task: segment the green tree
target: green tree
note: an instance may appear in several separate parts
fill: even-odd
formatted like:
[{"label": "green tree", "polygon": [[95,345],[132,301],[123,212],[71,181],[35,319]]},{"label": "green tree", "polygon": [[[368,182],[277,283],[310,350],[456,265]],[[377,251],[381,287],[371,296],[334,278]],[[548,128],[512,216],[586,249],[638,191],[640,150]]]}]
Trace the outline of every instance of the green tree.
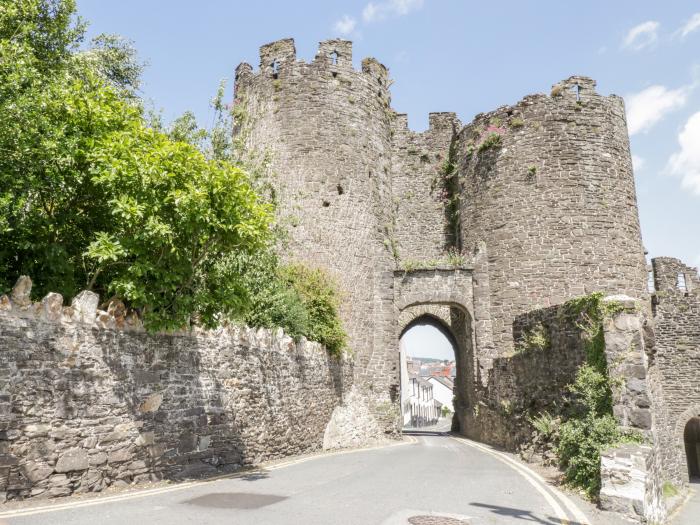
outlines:
[{"label": "green tree", "polygon": [[222,273],[221,257],[231,251],[254,250],[265,244],[269,232],[270,210],[255,194],[244,172],[232,164],[208,159],[194,147],[147,128],[139,103],[131,96],[139,81],[134,53],[114,39],[103,38],[100,48],[80,53],[75,50],[82,37],[83,25],[75,18],[73,1],[26,0],[9,6],[3,3],[0,20],[4,40],[0,41],[0,172],[0,268],[6,290],[20,273],[33,276],[37,295],[54,289],[69,298],[85,286],[103,294],[116,293],[141,310],[148,325],[160,329],[181,326],[197,315],[206,325],[243,308],[238,283],[231,274]]},{"label": "green tree", "polygon": [[273,248],[281,236],[272,226],[273,191],[264,176],[267,168],[264,154],[248,175],[240,156],[240,145],[232,142],[232,114],[223,100],[226,85],[222,82],[212,102],[214,117],[212,130],[200,129],[193,114],[187,112],[166,129],[157,118],[146,118],[138,93],[142,68],[132,44],[115,35],[99,35],[86,50],[78,51],[86,26],[76,17],[74,0],[21,0],[0,5],[0,285],[6,292],[20,274],[32,275],[36,297],[55,290],[69,299],[85,287],[106,296],[114,294],[139,311],[150,329],[175,329],[195,322],[211,327],[226,319],[240,319],[253,326],[283,327],[290,335],[320,341],[337,354],[344,346],[346,337],[337,314],[338,295],[331,279],[319,270],[280,265]]}]

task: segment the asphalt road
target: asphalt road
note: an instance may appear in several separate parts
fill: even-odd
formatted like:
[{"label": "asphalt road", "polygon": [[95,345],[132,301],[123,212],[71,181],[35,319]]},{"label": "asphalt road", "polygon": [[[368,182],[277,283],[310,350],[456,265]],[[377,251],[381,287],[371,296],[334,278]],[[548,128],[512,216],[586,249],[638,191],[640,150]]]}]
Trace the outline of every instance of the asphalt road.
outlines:
[{"label": "asphalt road", "polygon": [[350,525],[464,525],[501,524],[570,525],[599,523],[588,520],[571,500],[539,480],[537,475],[502,455],[475,443],[445,435],[413,435],[406,443],[374,449],[316,457],[274,466],[260,471],[239,476],[77,501],[66,500],[59,502],[62,508],[43,509],[35,507],[10,515],[0,509],[0,521],[9,525],[168,524],[240,524],[273,525],[287,524]]}]

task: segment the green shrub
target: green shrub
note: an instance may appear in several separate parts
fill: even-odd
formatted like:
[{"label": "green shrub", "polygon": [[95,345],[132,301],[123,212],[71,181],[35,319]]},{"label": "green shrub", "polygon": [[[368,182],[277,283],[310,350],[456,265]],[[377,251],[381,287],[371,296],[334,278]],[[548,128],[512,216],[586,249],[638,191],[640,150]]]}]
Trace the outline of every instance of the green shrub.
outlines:
[{"label": "green shrub", "polygon": [[481,153],[489,149],[499,147],[502,143],[502,137],[500,133],[493,132],[488,135],[479,145],[477,149],[477,153]]},{"label": "green shrub", "polygon": [[346,336],[338,314],[339,296],[335,285],[327,274],[319,269],[310,269],[298,264],[283,266],[273,251],[269,250],[252,253],[232,253],[226,260],[226,272],[240,276],[240,288],[245,298],[244,313],[238,318],[250,326],[270,328],[281,327],[289,335],[295,338],[303,337],[324,344],[331,354],[339,354],[346,346]]},{"label": "green shrub", "polygon": [[615,420],[612,415],[606,415],[599,417],[590,414],[581,419],[574,418],[564,422],[559,430],[557,454],[564,469],[565,478],[568,483],[583,489],[588,497],[593,498],[599,493],[601,484],[600,475],[600,454],[602,450],[618,443],[622,440],[622,435]]},{"label": "green shrub", "polygon": [[621,310],[623,306],[617,302],[603,301],[603,293],[595,293],[566,302],[564,314],[581,329],[585,344],[587,362],[579,367],[574,382],[567,387],[575,399],[567,419],[561,424],[556,437],[558,457],[568,483],[582,489],[589,498],[596,498],[600,490],[600,455],[603,450],[627,442],[642,442],[641,434],[624,430],[619,427],[612,413],[612,381],[608,374],[603,327],[604,321]]},{"label": "green shrub", "polygon": [[539,434],[541,436],[547,441],[551,441],[556,435],[560,421],[546,411],[544,411],[533,417],[528,417],[528,420]]},{"label": "green shrub", "polygon": [[292,264],[281,269],[281,277],[296,291],[308,316],[308,331],[304,334],[307,338],[321,343],[326,346],[329,352],[338,355],[347,345],[347,335],[342,326],[338,312],[340,301],[339,293],[335,284],[328,274],[320,269],[311,269],[299,264]]},{"label": "green shrub", "polygon": [[515,353],[521,353],[536,350],[544,350],[550,347],[549,335],[546,329],[542,323],[537,323],[537,324],[525,332],[520,340],[515,344]]},{"label": "green shrub", "polygon": [[678,488],[672,483],[668,481],[665,481],[662,486],[662,492],[664,498],[671,498],[679,494]]}]

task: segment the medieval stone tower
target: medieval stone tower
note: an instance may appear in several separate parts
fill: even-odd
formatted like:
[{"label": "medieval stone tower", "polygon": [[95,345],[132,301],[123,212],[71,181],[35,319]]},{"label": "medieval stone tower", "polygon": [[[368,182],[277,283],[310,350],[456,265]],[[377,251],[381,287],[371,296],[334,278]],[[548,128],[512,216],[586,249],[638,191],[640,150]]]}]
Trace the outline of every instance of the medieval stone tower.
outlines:
[{"label": "medieval stone tower", "polygon": [[388,70],[372,58],[363,59],[361,72],[353,69],[351,41],[323,41],[312,63],[297,60],[293,39],[285,39],[261,47],[259,71],[244,62],[235,71],[236,134],[249,150],[270,155],[281,220],[289,225],[290,240],[282,256],[329,270],[336,278],[344,295],[342,314],[356,360],[355,380],[378,414],[395,402],[398,386],[398,336],[414,321],[424,315],[436,319],[453,334],[457,347],[459,403],[469,405],[470,392],[490,373],[492,360],[513,350],[513,322],[517,315],[594,291],[645,296],[646,274],[623,103],[619,97],[598,95],[593,80],[575,76],[554,86],[551,95],[530,95],[515,105],[480,115],[463,127],[453,113],[432,113],[428,130],[420,134],[409,130],[406,117],[391,110]]}]

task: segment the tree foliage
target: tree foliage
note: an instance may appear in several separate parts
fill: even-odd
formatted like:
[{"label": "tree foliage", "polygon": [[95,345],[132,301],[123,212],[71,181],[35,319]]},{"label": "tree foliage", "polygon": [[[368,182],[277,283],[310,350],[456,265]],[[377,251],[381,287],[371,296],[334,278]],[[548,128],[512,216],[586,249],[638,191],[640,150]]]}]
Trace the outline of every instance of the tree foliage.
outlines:
[{"label": "tree foliage", "polygon": [[56,290],[69,299],[85,287],[106,296],[116,295],[140,312],[149,329],[174,329],[196,322],[210,327],[225,319],[241,319],[254,326],[281,326],[291,335],[320,341],[335,353],[344,346],[345,336],[337,316],[338,297],[331,280],[321,271],[280,265],[273,249],[276,237],[272,224],[273,196],[259,175],[266,170],[256,163],[252,177],[244,168],[231,139],[231,115],[223,100],[223,82],[212,102],[215,116],[212,130],[199,129],[193,114],[187,113],[167,128],[145,116],[138,93],[142,68],[132,44],[115,35],[99,35],[87,49],[79,50],[86,25],[75,16],[75,0],[21,0],[0,4],[0,287],[6,292],[20,274],[32,275],[36,296]]}]

